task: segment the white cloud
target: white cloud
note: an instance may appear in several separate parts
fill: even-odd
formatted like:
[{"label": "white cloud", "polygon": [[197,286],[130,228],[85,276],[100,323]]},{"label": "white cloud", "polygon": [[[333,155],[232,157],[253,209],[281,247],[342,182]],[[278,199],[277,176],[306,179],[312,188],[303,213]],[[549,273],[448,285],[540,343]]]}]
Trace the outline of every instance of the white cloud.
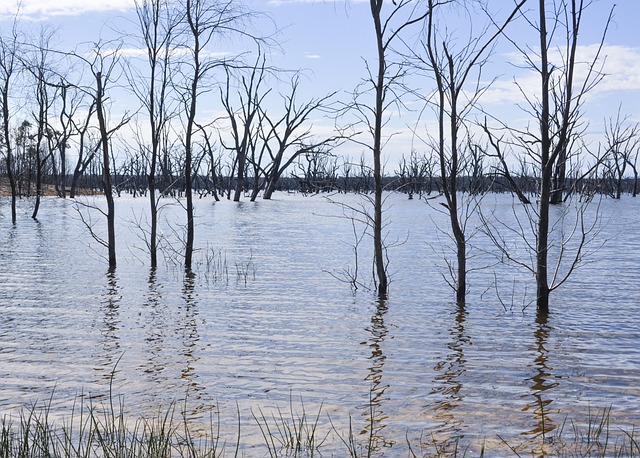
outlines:
[{"label": "white cloud", "polygon": [[269,0],[267,3],[270,5],[278,6],[291,4],[310,3],[316,3],[317,0]]},{"label": "white cloud", "polygon": [[[337,0],[339,1],[333,0],[268,0],[267,4],[274,6],[290,5],[297,4],[304,4],[325,3],[338,3],[344,0]],[[364,3],[370,0],[350,0],[354,3]]]},{"label": "white cloud", "polygon": [[14,16],[19,10],[21,18],[40,19],[53,16],[73,16],[85,13],[96,12],[119,11],[125,11],[133,8],[135,4],[133,0],[0,0],[0,17]]},{"label": "white cloud", "polygon": [[[146,58],[148,52],[146,48],[137,48],[125,47],[127,48],[113,49],[108,49],[102,50],[103,54],[116,54],[123,56],[137,58]],[[221,59],[233,56],[233,53],[229,51],[212,51],[204,50],[200,52],[200,59]],[[172,56],[189,56],[191,52],[188,48],[177,48],[172,51]]]},{"label": "white cloud", "polygon": [[[615,45],[605,45],[601,51],[601,61],[604,65],[602,69],[605,76],[589,95],[593,96],[622,91],[636,92],[640,90],[640,48]],[[523,92],[530,97],[536,97],[540,89],[540,77],[538,73],[533,71],[524,70],[514,77],[506,76],[500,80],[495,82],[482,98],[482,104],[525,103]],[[587,45],[578,47],[576,62],[575,87],[579,88],[587,76],[590,62],[594,59],[598,50],[598,45]],[[559,53],[553,53],[550,60],[559,59]],[[520,57],[518,61],[510,60],[518,65],[522,65],[523,61]],[[601,70],[598,64],[595,69]],[[518,86],[514,81],[518,81]]]},{"label": "white cloud", "polygon": [[616,45],[617,46],[606,46],[603,53],[607,56],[604,70],[606,76],[598,88],[599,91],[626,90],[632,90],[636,91],[640,90],[640,48],[636,48]]}]

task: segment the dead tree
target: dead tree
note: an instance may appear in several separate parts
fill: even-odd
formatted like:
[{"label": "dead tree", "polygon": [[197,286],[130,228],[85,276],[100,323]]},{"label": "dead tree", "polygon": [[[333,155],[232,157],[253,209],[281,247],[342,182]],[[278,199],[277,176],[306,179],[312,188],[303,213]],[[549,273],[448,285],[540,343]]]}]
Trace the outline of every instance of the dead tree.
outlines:
[{"label": "dead tree", "polygon": [[36,50],[32,61],[22,60],[25,66],[34,77],[35,81],[34,90],[36,105],[36,111],[31,113],[36,125],[36,141],[34,146],[36,173],[36,179],[35,202],[31,218],[36,219],[38,214],[43,188],[43,170],[45,163],[50,156],[49,154],[43,156],[43,149],[45,137],[48,127],[48,123],[49,111],[52,107],[55,94],[51,97],[49,93],[49,88],[46,83],[49,63],[48,60],[48,44],[50,36],[46,35],[43,29],[40,34],[40,44]]},{"label": "dead tree", "polygon": [[[108,85],[114,81],[116,77],[114,73],[119,64],[120,49],[118,45],[107,51],[107,43],[96,43],[90,51],[93,56],[87,56],[87,54],[67,53],[68,57],[78,59],[87,69],[93,78],[93,86],[83,85],[77,85],[78,89],[83,91],[88,96],[92,98],[98,122],[99,144],[96,151],[101,150],[101,167],[102,189],[106,202],[106,210],[98,209],[105,217],[107,222],[107,240],[100,239],[93,231],[91,227],[87,225],[94,239],[107,248],[109,270],[114,271],[117,265],[115,221],[115,207],[111,174],[112,156],[110,149],[111,136],[131,119],[126,113],[119,123],[112,127],[108,125],[107,113],[108,109],[108,100],[107,93]],[[94,205],[93,209],[97,209]]]},{"label": "dead tree", "polygon": [[325,148],[330,148],[345,137],[338,135],[320,139],[314,139],[311,134],[312,128],[309,122],[309,116],[325,109],[327,103],[336,93],[332,93],[324,96],[301,104],[297,104],[296,97],[300,81],[297,75],[292,78],[290,85],[292,89],[288,95],[282,95],[284,112],[279,118],[272,118],[265,109],[261,107],[262,114],[261,119],[267,124],[262,126],[263,141],[269,154],[270,161],[265,174],[265,187],[263,199],[267,200],[271,199],[279,179],[289,167],[299,156],[310,153],[317,154]]},{"label": "dead tree", "polygon": [[[545,315],[549,312],[549,294],[566,281],[582,258],[588,234],[594,227],[584,225],[584,205],[578,209],[575,235],[577,245],[570,256],[565,250],[567,239],[559,245],[560,253],[554,254],[559,262],[565,262],[569,265],[561,272],[558,266],[551,268],[549,258],[551,250],[550,235],[553,228],[550,218],[550,205],[564,200],[558,197],[566,192],[565,177],[571,155],[575,156],[584,150],[577,142],[585,128],[581,121],[581,112],[586,96],[603,78],[601,53],[613,9],[606,20],[602,37],[596,49],[595,57],[584,63],[577,58],[578,43],[584,15],[590,3],[583,0],[556,2],[538,0],[536,17],[528,17],[525,13],[524,18],[536,33],[539,41],[539,49],[534,52],[531,47],[508,37],[513,46],[520,52],[529,69],[538,75],[540,82],[535,95],[526,92],[525,87],[519,86],[523,96],[529,105],[527,111],[533,118],[533,122],[522,128],[503,122],[502,127],[514,152],[520,156],[520,164],[526,163],[533,168],[533,172],[538,178],[537,209],[525,209],[529,219],[527,224],[534,228],[535,245],[530,244],[525,233],[521,235],[525,244],[532,250],[533,264],[514,260],[515,255],[502,247],[502,254],[532,272],[536,280],[536,301],[538,314]],[[577,68],[582,65],[584,76],[578,81]],[[501,167],[508,169],[507,163],[503,162]],[[490,137],[494,139],[498,136],[490,132]]]},{"label": "dead tree", "polygon": [[248,74],[239,76],[239,88],[236,92],[239,108],[235,108],[232,100],[231,89],[233,82],[233,77],[231,69],[227,68],[226,75],[226,84],[224,90],[220,88],[220,98],[226,113],[226,118],[230,126],[231,143],[226,142],[220,136],[220,142],[224,149],[232,152],[235,166],[235,187],[233,195],[233,201],[238,202],[242,195],[245,185],[245,177],[248,160],[254,164],[254,179],[259,180],[260,160],[250,155],[256,150],[258,137],[260,106],[271,89],[262,91],[261,87],[265,83],[266,71],[266,58],[259,50],[258,55]]},{"label": "dead tree", "polygon": [[2,105],[2,133],[4,138],[5,160],[7,175],[11,191],[11,218],[14,225],[17,219],[16,210],[17,189],[16,184],[16,179],[14,173],[14,157],[11,143],[10,128],[10,124],[12,113],[10,105],[10,95],[13,88],[13,79],[16,75],[19,69],[19,62],[18,55],[20,51],[19,46],[19,40],[17,26],[17,20],[14,20],[10,36],[4,37],[0,36],[0,102]]},{"label": "dead tree", "polygon": [[606,154],[607,154],[611,177],[613,182],[612,196],[616,199],[620,199],[623,191],[623,183],[625,178],[627,165],[631,167],[634,173],[634,196],[637,191],[635,184],[637,177],[637,172],[634,157],[634,153],[637,155],[640,144],[640,123],[629,123],[629,116],[621,118],[619,110],[615,119],[610,119],[605,126],[605,130]]},{"label": "dead tree", "polygon": [[91,102],[82,123],[79,125],[73,117],[69,119],[78,135],[77,157],[71,181],[69,193],[71,198],[76,197],[80,178],[92,163],[99,149],[100,145],[98,141],[92,142],[89,128],[96,108],[95,99],[91,96]]},{"label": "dead tree", "polygon": [[[452,238],[455,245],[455,262],[447,261],[451,278],[449,284],[454,289],[457,303],[461,305],[465,303],[467,288],[467,263],[468,235],[466,225],[475,203],[459,201],[459,181],[472,152],[464,150],[473,144],[465,130],[466,117],[475,107],[486,86],[481,85],[482,68],[493,44],[517,15],[526,0],[522,0],[514,6],[504,21],[490,34],[486,31],[479,36],[471,36],[459,50],[455,50],[455,37],[441,35],[438,22],[446,20],[446,16],[439,13],[451,2],[447,1],[428,0],[428,9],[425,25],[426,36],[422,42],[422,55],[416,55],[418,67],[434,77],[436,84],[435,96],[427,102],[433,105],[438,125],[438,132],[433,138],[432,146],[439,161],[441,188],[445,201],[443,205],[448,215]],[[468,84],[469,79],[475,76],[475,83]]]},{"label": "dead tree", "polygon": [[233,59],[215,57],[208,51],[220,37],[249,35],[243,30],[244,25],[252,16],[239,5],[229,0],[186,0],[184,5],[183,24],[185,28],[183,33],[184,47],[189,56],[182,64],[182,80],[178,89],[184,108],[185,129],[184,134],[184,185],[187,222],[185,244],[185,271],[191,272],[194,244],[194,222],[193,193],[192,189],[195,136],[198,130],[196,120],[199,99],[203,92],[210,91],[212,86],[205,84],[215,69],[223,69],[231,63]]},{"label": "dead tree", "polygon": [[149,201],[150,222],[149,235],[147,241],[151,268],[157,268],[158,234],[158,219],[159,205],[156,180],[158,175],[160,157],[166,135],[167,124],[176,110],[171,106],[170,91],[171,87],[172,55],[175,50],[176,32],[179,22],[174,11],[166,0],[136,0],[135,4],[139,30],[138,43],[145,51],[146,62],[144,67],[133,65],[128,67],[128,75],[129,85],[144,109],[148,122],[147,138],[151,145],[145,146],[144,137],[139,140],[139,150],[146,153],[146,177]]},{"label": "dead tree", "polygon": [[[383,234],[383,178],[382,153],[386,138],[383,131],[391,107],[399,102],[399,95],[396,91],[406,71],[405,65],[393,60],[394,52],[392,45],[399,42],[402,32],[414,25],[420,23],[426,16],[426,12],[418,13],[421,2],[412,0],[396,0],[391,3],[384,0],[368,0],[373,24],[375,48],[376,52],[373,67],[366,63],[367,76],[359,87],[355,89],[353,100],[348,106],[348,111],[358,117],[358,124],[363,124],[371,136],[370,142],[359,142],[371,151],[373,162],[374,196],[372,202],[374,215],[370,215],[373,235],[374,257],[374,271],[378,299],[383,300],[388,297],[389,279],[387,268],[388,262]],[[373,100],[365,102],[364,97],[372,94]]]}]

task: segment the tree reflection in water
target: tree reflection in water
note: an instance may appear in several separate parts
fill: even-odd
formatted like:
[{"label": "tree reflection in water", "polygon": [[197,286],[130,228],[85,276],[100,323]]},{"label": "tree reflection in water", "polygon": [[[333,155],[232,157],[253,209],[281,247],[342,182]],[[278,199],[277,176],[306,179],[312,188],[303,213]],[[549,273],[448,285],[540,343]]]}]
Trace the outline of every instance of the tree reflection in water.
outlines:
[{"label": "tree reflection in water", "polygon": [[366,329],[371,335],[370,340],[362,343],[368,344],[371,349],[369,372],[364,379],[371,383],[370,394],[370,401],[364,408],[363,416],[366,421],[366,426],[361,432],[362,435],[366,435],[372,437],[372,447],[377,448],[377,444],[390,445],[383,437],[382,432],[385,428],[384,421],[387,417],[382,409],[382,405],[385,400],[384,394],[389,385],[383,383],[383,368],[385,363],[386,357],[383,352],[382,345],[388,333],[388,330],[384,320],[384,317],[388,310],[385,299],[378,299],[376,306],[376,310],[371,319],[371,326]]},{"label": "tree reflection in water", "polygon": [[[199,377],[195,369],[195,365],[199,359],[197,352],[200,339],[198,328],[198,307],[197,295],[195,292],[195,273],[189,271],[185,273],[182,293],[184,304],[184,313],[182,325],[177,330],[181,337],[183,348],[180,355],[184,358],[183,367],[181,371],[181,378],[185,383],[185,400],[187,399],[191,402],[197,402],[202,400],[202,393],[205,388],[198,381]],[[197,417],[199,412],[205,412],[207,408],[204,405],[192,407],[191,414]],[[186,419],[188,414],[185,411]]]},{"label": "tree reflection in water", "polygon": [[525,405],[522,412],[533,411],[535,424],[533,429],[524,432],[521,434],[535,438],[541,437],[547,439],[547,434],[552,431],[557,427],[549,416],[550,411],[549,406],[553,402],[548,391],[558,386],[559,384],[553,374],[548,362],[548,356],[547,343],[549,338],[550,328],[547,314],[539,313],[536,319],[536,324],[534,333],[535,345],[535,357],[533,364],[529,366],[534,369],[534,375],[527,380],[532,382],[530,389],[533,400]]},{"label": "tree reflection in water", "polygon": [[106,292],[103,296],[100,307],[102,314],[102,322],[100,325],[99,331],[102,338],[102,354],[93,356],[92,360],[96,362],[94,368],[100,375],[99,379],[106,380],[111,380],[116,364],[122,355],[120,339],[120,328],[122,325],[120,315],[120,302],[122,298],[117,276],[115,270],[112,269],[107,272],[106,277],[107,283],[106,288]]},{"label": "tree reflection in water", "polygon": [[465,348],[473,344],[465,329],[467,313],[465,306],[458,304],[453,315],[455,320],[449,330],[451,339],[447,344],[448,353],[444,360],[437,363],[433,369],[438,373],[435,378],[436,386],[431,390],[428,399],[436,398],[438,400],[425,406],[427,412],[433,412],[433,418],[441,422],[434,432],[435,436],[444,435],[437,440],[443,440],[442,444],[445,448],[464,437],[464,422],[460,416],[456,417],[454,411],[463,404],[463,385],[461,377],[466,370]]},{"label": "tree reflection in water", "polygon": [[164,381],[166,377],[160,376],[168,363],[167,359],[168,355],[165,354],[167,345],[165,341],[167,336],[168,323],[171,321],[171,317],[167,309],[166,302],[162,300],[161,288],[157,279],[157,272],[156,268],[150,268],[148,280],[148,288],[145,301],[143,305],[145,312],[145,319],[144,328],[147,334],[144,339],[147,346],[147,351],[148,359],[142,360],[140,369],[147,375],[147,380],[152,383],[156,382]]}]

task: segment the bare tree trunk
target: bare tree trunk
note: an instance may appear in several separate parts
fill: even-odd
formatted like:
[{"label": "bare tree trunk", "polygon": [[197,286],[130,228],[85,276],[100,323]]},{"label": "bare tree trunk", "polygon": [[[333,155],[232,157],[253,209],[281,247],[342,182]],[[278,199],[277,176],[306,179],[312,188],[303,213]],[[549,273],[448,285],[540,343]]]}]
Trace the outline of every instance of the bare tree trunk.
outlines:
[{"label": "bare tree trunk", "polygon": [[217,68],[227,68],[228,58],[218,59],[206,56],[207,47],[212,46],[219,34],[245,34],[240,27],[244,20],[249,19],[249,14],[244,12],[243,7],[237,3],[227,1],[186,0],[184,15],[188,29],[189,47],[191,55],[191,60],[188,65],[188,76],[186,82],[186,94],[183,94],[187,116],[185,140],[185,161],[184,170],[187,222],[187,231],[185,245],[185,268],[186,272],[191,272],[194,240],[194,216],[192,186],[193,140],[200,82],[204,83],[207,74]]},{"label": "bare tree trunk", "polygon": [[566,149],[562,149],[556,160],[552,182],[553,182],[550,198],[550,203],[555,205],[560,204],[564,201],[564,196],[566,176],[566,165],[567,158]]},{"label": "bare tree trunk", "polygon": [[32,214],[32,219],[37,219],[42,193],[42,172],[46,158],[44,160],[41,156],[41,150],[44,137],[47,120],[48,96],[45,82],[44,67],[44,55],[41,60],[37,64],[36,100],[38,105],[37,128],[35,151],[36,171],[36,181],[35,202]]},{"label": "bare tree trunk", "polygon": [[89,154],[85,157],[85,146],[87,134],[89,127],[91,118],[95,111],[95,98],[90,106],[83,125],[79,128],[76,127],[79,135],[79,139],[77,159],[70,185],[70,197],[73,198],[77,195],[78,185],[81,176],[86,170],[92,162],[97,150],[91,150]]},{"label": "bare tree trunk", "polygon": [[201,74],[200,56],[201,46],[199,41],[201,32],[199,29],[198,17],[192,17],[192,5],[191,0],[187,0],[186,7],[186,15],[192,36],[195,41],[193,48],[193,78],[190,85],[189,104],[187,116],[187,120],[185,144],[185,157],[184,172],[187,222],[187,230],[185,244],[185,256],[184,267],[187,272],[191,273],[194,241],[194,217],[192,187],[192,151],[193,133],[197,108],[198,85]]},{"label": "bare tree trunk", "polygon": [[61,86],[61,98],[63,102],[63,107],[60,114],[60,120],[61,124],[64,128],[64,131],[62,135],[62,140],[59,145],[60,159],[60,169],[61,171],[59,179],[59,194],[63,199],[67,197],[67,189],[66,185],[67,179],[66,156],[67,144],[67,140],[70,135],[69,131],[69,127],[70,122],[65,123],[64,118],[66,110],[67,92],[67,86],[63,84]]},{"label": "bare tree trunk", "polygon": [[549,97],[550,77],[546,23],[545,0],[539,0],[540,27],[539,34],[541,49],[541,65],[540,69],[541,81],[541,100],[540,117],[541,149],[540,153],[541,161],[541,176],[538,227],[536,245],[536,279],[537,293],[536,298],[538,314],[548,314],[549,306],[548,258],[549,211],[552,183],[553,163],[550,158],[551,142],[549,137],[550,121],[550,104]]},{"label": "bare tree trunk", "polygon": [[7,76],[2,91],[2,98],[3,128],[5,140],[5,160],[7,172],[7,176],[9,181],[11,192],[11,211],[12,223],[15,224],[17,220],[16,209],[17,192],[15,176],[14,175],[14,164],[9,125],[10,118],[9,117],[8,93],[9,89],[9,79]]},{"label": "bare tree trunk", "polygon": [[276,170],[279,169],[280,165],[279,160],[277,163],[273,163],[272,166],[274,168],[270,174],[264,179],[266,180],[265,189],[263,195],[263,200],[269,200],[271,199],[276,187],[277,181],[279,177]]},{"label": "bare tree trunk", "polygon": [[[464,230],[470,214],[464,215],[465,201],[460,202],[458,194],[458,179],[465,171],[465,163],[471,155],[475,167],[473,172],[477,175],[480,168],[477,152],[472,150],[471,140],[468,136],[463,143],[464,131],[460,132],[465,122],[464,116],[476,102],[482,91],[477,85],[474,90],[467,90],[461,101],[460,96],[473,69],[477,68],[480,75],[484,60],[484,54],[489,52],[490,47],[512,21],[524,3],[524,0],[515,5],[511,13],[494,33],[485,39],[484,35],[471,38],[464,52],[457,52],[449,48],[455,41],[455,37],[442,39],[441,45],[436,23],[437,11],[444,3],[429,0],[428,5],[426,29],[427,33],[426,40],[423,44],[427,55],[426,59],[418,58],[427,63],[428,70],[433,73],[437,88],[436,93],[437,98],[429,103],[436,103],[438,128],[437,141],[434,147],[439,162],[442,191],[445,198],[450,227],[455,244],[456,258],[455,267],[450,265],[451,285],[455,291],[457,305],[463,306],[466,300],[467,270],[467,235]],[[461,145],[467,145],[471,153],[465,153]]]},{"label": "bare tree trunk", "polygon": [[157,267],[157,231],[158,203],[156,197],[156,183],[157,157],[157,138],[152,140],[153,143],[150,170],[148,177],[148,185],[151,223],[150,221],[150,238],[149,242],[150,260],[150,265],[152,269]]},{"label": "bare tree trunk", "polygon": [[149,68],[148,80],[144,78],[142,84],[134,75],[129,79],[133,88],[141,87],[136,92],[142,104],[146,108],[149,121],[151,145],[149,168],[147,172],[147,182],[149,197],[150,219],[150,229],[148,245],[151,269],[157,268],[157,249],[158,203],[156,178],[160,153],[161,140],[166,120],[166,94],[169,83],[169,65],[173,33],[176,23],[173,19],[168,17],[164,18],[162,14],[169,6],[161,0],[153,0],[140,3],[136,2],[136,11],[142,37],[142,43],[146,51]]},{"label": "bare tree trunk", "polygon": [[117,264],[116,257],[115,218],[115,208],[111,180],[109,145],[109,136],[104,115],[103,96],[103,84],[101,72],[96,72],[96,111],[99,123],[100,137],[103,155],[102,181],[103,185],[103,190],[107,203],[108,257],[110,271],[115,270]]},{"label": "bare tree trunk", "polygon": [[382,0],[369,0],[375,28],[378,61],[377,78],[375,82],[375,103],[373,139],[374,179],[374,210],[373,227],[374,249],[374,259],[377,278],[377,286],[378,298],[382,300],[388,297],[388,278],[386,266],[384,243],[382,234],[383,218],[382,207],[383,203],[382,196],[383,190],[381,157],[382,149],[381,144],[385,90],[386,60],[384,38],[384,33],[381,21]]},{"label": "bare tree trunk", "polygon": [[240,201],[243,192],[245,181],[246,151],[238,151],[237,162],[237,172],[235,186],[234,190],[233,201],[236,202]]},{"label": "bare tree trunk", "polygon": [[17,38],[14,24],[12,42],[8,43],[0,39],[0,55],[1,85],[0,89],[1,93],[3,131],[5,147],[5,160],[8,178],[11,191],[11,213],[12,223],[15,224],[17,220],[16,209],[17,192],[15,175],[14,174],[14,160],[10,132],[10,123],[9,94],[11,83],[11,79],[15,70],[16,48],[16,44]]},{"label": "bare tree trunk", "polygon": [[[42,170],[44,166],[44,161],[41,157],[41,152],[42,140],[44,136],[45,111],[43,101],[39,100],[39,111],[37,131],[37,139],[35,148],[36,158],[36,189],[35,193],[36,195],[34,207],[32,214],[32,219],[37,219],[42,192]],[[38,83],[39,86],[43,83]],[[38,97],[40,100],[41,94]]]}]

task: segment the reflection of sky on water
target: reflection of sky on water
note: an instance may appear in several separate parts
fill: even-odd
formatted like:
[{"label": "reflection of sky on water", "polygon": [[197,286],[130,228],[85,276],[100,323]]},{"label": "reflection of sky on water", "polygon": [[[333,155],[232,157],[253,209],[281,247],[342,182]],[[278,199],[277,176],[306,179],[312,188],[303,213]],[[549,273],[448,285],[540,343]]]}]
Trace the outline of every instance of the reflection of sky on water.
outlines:
[{"label": "reflection of sky on water", "polygon": [[[141,261],[138,228],[128,226],[124,215],[119,226],[119,266],[114,274],[107,274],[105,263],[68,202],[44,199],[38,224],[25,215],[15,227],[0,216],[0,407],[3,412],[49,396],[55,388],[56,406],[62,409],[78,393],[104,398],[110,390],[124,395],[128,412],[152,411],[188,398],[187,415],[193,419],[217,407],[235,427],[238,406],[242,420],[253,424],[252,412],[290,405],[291,399],[302,400],[308,413],[323,410],[340,428],[355,418],[354,430],[366,437],[373,419],[373,432],[380,442],[399,450],[405,437],[417,440],[437,435],[445,442],[495,440],[498,435],[511,435],[514,440],[538,442],[544,434],[556,434],[559,420],[579,418],[603,406],[612,406],[612,419],[623,426],[640,422],[638,305],[640,268],[630,259],[640,248],[639,234],[608,226],[612,240],[601,264],[588,265],[554,297],[557,305],[545,323],[536,323],[533,309],[506,311],[491,294],[471,296],[465,310],[447,302],[451,295],[432,262],[428,243],[435,243],[432,216],[424,203],[395,198],[389,208],[389,230],[406,242],[389,251],[392,271],[391,296],[385,304],[377,304],[369,291],[356,292],[324,272],[352,265],[352,228],[348,222],[326,216],[340,211],[320,198],[287,197],[273,202],[234,204],[197,201],[195,277],[186,277],[180,267],[168,263],[151,272]],[[139,214],[148,203],[143,199],[118,198],[119,215]],[[165,207],[161,221],[183,221],[180,205]],[[470,288],[488,279],[493,282],[494,274],[480,271],[470,277]],[[215,268],[229,273],[215,276],[204,255],[213,251],[219,258]],[[615,217],[632,220],[630,211],[615,206]],[[608,270],[608,259],[625,266],[624,271]],[[513,282],[506,268],[504,284],[520,285],[523,279]],[[238,267],[252,267],[246,282]],[[362,262],[371,255],[363,245]],[[632,209],[637,201],[621,201]]]}]

